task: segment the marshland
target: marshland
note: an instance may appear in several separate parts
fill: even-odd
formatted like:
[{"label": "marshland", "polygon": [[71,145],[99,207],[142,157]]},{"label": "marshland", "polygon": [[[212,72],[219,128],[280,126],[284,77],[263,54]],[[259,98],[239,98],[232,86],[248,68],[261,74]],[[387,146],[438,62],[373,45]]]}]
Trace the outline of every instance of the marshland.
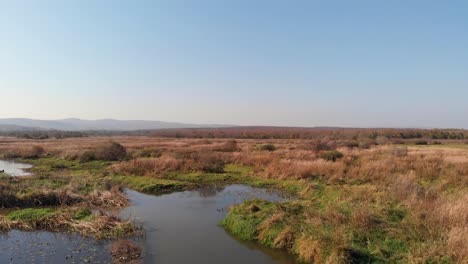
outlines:
[{"label": "marshland", "polygon": [[265,0],[135,1],[103,0],[99,1],[27,0],[0,2],[0,263],[51,263],[264,264],[468,264],[468,35],[468,1],[277,1]]},{"label": "marshland", "polygon": [[[160,130],[144,136],[89,136],[66,138],[35,138],[4,137],[0,139],[1,164],[30,164],[23,169],[24,174],[8,174],[7,166],[0,177],[0,228],[3,234],[0,238],[3,247],[2,258],[14,263],[15,247],[12,241],[20,239],[23,246],[34,241],[30,236],[46,236],[50,245],[57,244],[57,239],[70,242],[70,250],[58,249],[54,257],[65,262],[74,259],[120,263],[134,262],[157,263],[180,263],[192,261],[199,263],[238,262],[273,263],[466,263],[468,259],[468,149],[464,130],[320,129],[252,128],[248,129],[202,129]],[[32,244],[30,255],[40,259],[42,251]],[[92,246],[96,251],[77,251],[82,244]]]}]

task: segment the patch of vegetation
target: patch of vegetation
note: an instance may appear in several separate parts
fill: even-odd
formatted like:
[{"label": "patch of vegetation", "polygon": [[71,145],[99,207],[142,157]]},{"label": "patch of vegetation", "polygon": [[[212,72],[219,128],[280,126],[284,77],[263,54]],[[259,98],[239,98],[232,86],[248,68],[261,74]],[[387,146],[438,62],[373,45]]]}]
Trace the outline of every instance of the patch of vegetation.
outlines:
[{"label": "patch of vegetation", "polygon": [[196,187],[197,186],[191,183],[171,180],[146,177],[136,176],[128,176],[116,175],[111,177],[112,181],[116,183],[122,184],[130,188],[140,192],[156,194],[169,192],[180,191]]},{"label": "patch of vegetation", "polygon": [[113,258],[113,262],[116,264],[131,263],[140,263],[137,261],[141,259],[142,252],[142,249],[136,245],[136,244],[131,241],[127,240],[120,240],[113,242],[111,248],[111,254]]},{"label": "patch of vegetation", "polygon": [[[307,200],[294,201],[279,203],[274,203],[256,199],[244,202],[231,208],[225,219],[220,223],[227,231],[244,240],[256,240],[268,247],[285,249],[296,255],[303,261],[307,263],[324,263],[332,261],[336,258],[345,258],[351,263],[403,263],[409,249],[408,235],[397,232],[393,228],[395,221],[401,221],[405,216],[402,209],[396,209],[384,217],[373,215],[366,212],[349,210],[348,204],[335,199],[330,199],[329,194],[322,194],[317,197],[317,202],[311,203]],[[330,220],[340,225],[338,230],[332,228]]]},{"label": "patch of vegetation", "polygon": [[[58,206],[80,204],[86,204],[92,206],[123,206],[127,205],[127,199],[118,186],[112,183],[110,179],[93,173],[93,169],[85,172],[83,168],[72,170],[73,166],[66,160],[67,168],[58,175],[54,175],[56,170],[53,165],[58,159],[48,159],[40,158],[36,164],[41,164],[40,161],[45,163],[32,169],[37,176],[29,177],[12,177],[8,176],[0,177],[0,207],[8,208],[19,207],[21,208],[39,206]],[[95,167],[89,164],[85,167]]]},{"label": "patch of vegetation", "polygon": [[428,145],[429,144],[428,141],[424,140],[417,140],[419,141],[415,141],[414,144],[417,145]]},{"label": "patch of vegetation", "polygon": [[237,141],[233,139],[230,139],[225,142],[220,146],[214,149],[215,151],[222,152],[234,152],[239,151],[238,144],[237,146]]},{"label": "patch of vegetation", "polygon": [[111,143],[104,144],[97,147],[93,150],[85,151],[79,158],[81,162],[87,162],[96,160],[107,161],[116,161],[125,159],[127,156],[127,152],[124,146],[116,142],[109,142]]},{"label": "patch of vegetation", "polygon": [[[462,137],[459,130],[441,134],[437,131],[402,130],[352,131],[317,132],[293,131],[286,135],[272,131],[264,134],[236,130],[237,135],[255,138],[257,144],[274,144],[276,151],[252,151],[253,140],[213,139],[207,142],[199,139],[116,138],[135,159],[128,159],[129,154],[120,156],[120,160],[108,159],[98,160],[95,154],[103,143],[101,138],[79,139],[62,147],[48,141],[43,141],[48,151],[25,161],[34,165],[32,177],[0,176],[0,207],[60,206],[53,215],[37,221],[12,221],[0,217],[0,228],[16,228],[28,230],[59,228],[48,220],[63,216],[68,207],[81,208],[67,213],[66,219],[86,226],[101,216],[88,213],[108,205],[123,206],[127,204],[121,185],[140,191],[154,194],[191,189],[205,184],[222,185],[238,183],[259,187],[279,189],[293,195],[296,200],[282,203],[273,203],[255,200],[234,207],[222,224],[226,229],[242,238],[257,241],[269,247],[286,249],[306,263],[463,263],[468,257],[466,249],[466,221],[468,197],[466,191],[468,166],[465,141],[452,139]],[[11,153],[20,157],[32,157],[34,143],[16,140],[12,148],[5,143],[0,144],[0,155]],[[100,230],[101,237],[117,237],[127,233],[125,226]],[[80,162],[79,157],[90,150],[92,155]],[[430,145],[414,145],[416,141],[428,141]],[[228,136],[216,130],[213,135]],[[78,230],[73,227],[65,225],[66,230]],[[197,138],[204,137],[201,133],[192,135]],[[435,146],[434,139],[443,144]],[[283,140],[276,137],[287,137],[292,139]],[[193,133],[187,129],[181,133]]]},{"label": "patch of vegetation", "polygon": [[137,151],[133,154],[134,157],[149,158],[160,158],[163,152],[161,149],[155,148],[144,148]]},{"label": "patch of vegetation", "polygon": [[262,151],[272,151],[276,150],[276,149],[275,145],[271,144],[256,144],[254,147],[254,149]]},{"label": "patch of vegetation", "polygon": [[328,161],[332,161],[334,162],[344,157],[344,154],[338,151],[334,150],[332,151],[327,151],[323,152],[320,156],[321,158],[326,160]]},{"label": "patch of vegetation", "polygon": [[98,173],[105,172],[105,170],[110,163],[109,161],[105,161],[95,160],[87,162],[81,162],[78,160],[70,160],[57,157],[50,156],[48,157],[43,157],[36,159],[32,159],[20,160],[23,162],[29,163],[34,165],[30,172],[38,176],[49,176],[54,174],[57,172],[62,172],[68,171],[87,173]]},{"label": "patch of vegetation", "polygon": [[92,218],[94,216],[91,210],[87,208],[82,208],[75,212],[73,216],[73,219],[78,220],[88,220]]},{"label": "patch of vegetation", "polygon": [[42,209],[28,208],[26,209],[20,210],[12,212],[6,216],[6,220],[7,219],[11,221],[28,221],[39,220],[50,217],[54,215],[54,211],[52,209],[44,208]]},{"label": "patch of vegetation", "polygon": [[7,231],[13,229],[23,230],[27,231],[32,230],[41,230],[53,232],[61,232],[65,231],[78,233],[84,236],[90,236],[99,239],[111,239],[128,236],[132,236],[141,234],[141,229],[137,227],[130,221],[124,221],[117,217],[101,213],[100,215],[92,215],[89,210],[78,207],[63,207],[55,210],[42,208],[30,208],[12,212],[5,217],[0,217],[0,230]]},{"label": "patch of vegetation", "polygon": [[222,226],[227,230],[238,237],[245,240],[253,240],[257,239],[258,235],[258,226],[275,212],[275,205],[267,201],[255,199],[246,202],[238,206],[231,208],[228,214],[225,219],[221,222],[221,226]]}]

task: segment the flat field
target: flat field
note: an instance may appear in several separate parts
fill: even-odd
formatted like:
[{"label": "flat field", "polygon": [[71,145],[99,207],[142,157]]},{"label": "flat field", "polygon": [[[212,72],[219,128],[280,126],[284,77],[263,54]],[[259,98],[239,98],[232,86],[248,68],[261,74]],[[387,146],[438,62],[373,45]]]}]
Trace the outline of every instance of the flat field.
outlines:
[{"label": "flat field", "polygon": [[[102,208],[127,206],[127,199],[121,188],[125,187],[148,193],[160,193],[191,189],[208,184],[224,185],[234,183],[241,183],[259,187],[280,189],[292,196],[288,202],[276,203],[259,200],[251,200],[233,207],[221,224],[225,229],[241,239],[257,241],[269,247],[285,249],[306,263],[468,263],[468,154],[468,145],[457,141],[445,142],[427,146],[415,145],[410,142],[370,144],[341,140],[332,140],[327,137],[312,140],[298,139],[200,139],[129,136],[34,140],[0,137],[0,158],[17,160],[33,164],[31,177],[0,176],[1,206],[31,210],[15,211],[0,219],[1,229],[49,229],[57,231],[68,229],[99,238],[116,238],[138,234],[138,228],[125,221],[105,215],[90,216],[90,210]],[[55,211],[33,208],[44,205],[57,206]],[[55,226],[53,219],[63,219],[63,225]]]}]

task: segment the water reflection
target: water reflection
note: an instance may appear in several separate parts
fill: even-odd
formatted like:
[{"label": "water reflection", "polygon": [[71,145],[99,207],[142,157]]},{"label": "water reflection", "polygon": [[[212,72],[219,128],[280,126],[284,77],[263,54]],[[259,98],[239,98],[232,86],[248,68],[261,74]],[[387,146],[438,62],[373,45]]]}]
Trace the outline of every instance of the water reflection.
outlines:
[{"label": "water reflection", "polygon": [[[207,264],[214,263],[235,264],[239,263],[292,264],[298,263],[295,258],[283,251],[271,249],[254,242],[238,240],[217,225],[225,216],[229,207],[249,199],[258,198],[278,202],[286,199],[278,193],[241,185],[233,185],[225,187],[208,186],[194,191],[188,191],[157,196],[148,195],[133,191],[126,190],[133,204],[121,212],[123,217],[133,217],[137,223],[142,224],[146,232],[144,237],[135,240],[145,250],[144,263],[199,263]],[[112,261],[109,251],[109,241],[97,241],[72,234],[43,232],[24,232],[13,230],[0,236],[0,263],[108,263]]]},{"label": "water reflection", "polygon": [[27,176],[32,174],[24,170],[26,170],[32,168],[32,165],[28,164],[20,163],[12,161],[0,160],[0,171],[12,176]]},{"label": "water reflection", "polygon": [[147,232],[145,238],[137,241],[145,250],[144,263],[223,263],[227,264],[242,263],[263,263],[267,264],[278,263],[286,264],[297,263],[294,258],[283,251],[270,249],[253,242],[240,241],[234,238],[217,225],[225,216],[229,207],[249,199],[258,198],[273,201],[282,201],[286,199],[277,193],[241,185],[232,185],[225,187],[208,186],[194,191],[188,191],[158,196],[148,195],[129,190],[127,192],[133,204],[121,213],[124,217],[135,216],[137,222],[141,223]]},{"label": "water reflection", "polygon": [[198,189],[197,191],[201,197],[209,197],[216,196],[217,193],[223,191],[225,187],[223,186],[216,186],[212,185],[214,186],[205,186]]}]

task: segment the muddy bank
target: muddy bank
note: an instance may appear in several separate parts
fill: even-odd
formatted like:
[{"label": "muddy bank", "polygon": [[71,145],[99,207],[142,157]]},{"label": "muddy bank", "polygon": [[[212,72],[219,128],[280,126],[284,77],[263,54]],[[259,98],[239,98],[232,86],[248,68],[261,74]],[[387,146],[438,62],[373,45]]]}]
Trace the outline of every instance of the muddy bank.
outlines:
[{"label": "muddy bank", "polygon": [[26,232],[14,230],[6,233],[0,233],[0,263],[112,263],[112,257],[109,250],[110,242],[105,240],[98,241],[93,239],[83,237],[75,234],[43,232]]}]

